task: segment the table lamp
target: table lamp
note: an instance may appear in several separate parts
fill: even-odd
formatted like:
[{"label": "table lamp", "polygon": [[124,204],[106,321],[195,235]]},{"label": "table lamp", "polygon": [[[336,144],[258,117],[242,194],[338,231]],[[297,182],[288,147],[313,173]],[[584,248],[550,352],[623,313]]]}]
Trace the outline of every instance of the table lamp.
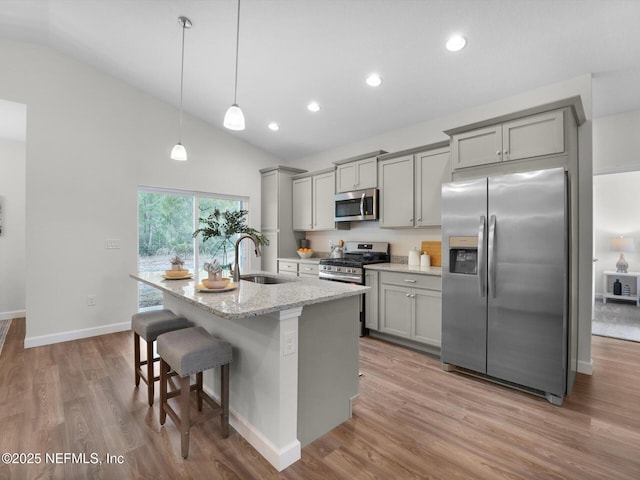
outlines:
[{"label": "table lamp", "polygon": [[620,236],[611,239],[611,250],[614,251],[620,252],[620,257],[616,264],[616,271],[619,273],[627,273],[629,265],[624,256],[624,252],[631,252],[635,251],[635,244],[633,238]]}]

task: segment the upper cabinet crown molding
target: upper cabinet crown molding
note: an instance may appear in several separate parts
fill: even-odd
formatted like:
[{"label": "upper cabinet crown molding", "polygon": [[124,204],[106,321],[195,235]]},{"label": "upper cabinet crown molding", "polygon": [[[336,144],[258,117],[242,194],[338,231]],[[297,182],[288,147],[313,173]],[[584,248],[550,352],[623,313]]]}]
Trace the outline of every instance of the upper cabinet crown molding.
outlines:
[{"label": "upper cabinet crown molding", "polygon": [[317,170],[309,172],[307,171],[301,171],[304,173],[297,174],[291,177],[294,181],[295,180],[303,178],[308,177],[325,174],[326,173],[335,172],[335,167],[330,167],[321,170]]},{"label": "upper cabinet crown molding", "polygon": [[262,174],[277,170],[283,172],[291,174],[299,174],[306,173],[307,170],[297,168],[283,165],[276,165],[274,166],[268,167],[260,169],[259,172]]},{"label": "upper cabinet crown molding", "polygon": [[421,153],[426,151],[430,151],[441,148],[448,148],[450,145],[450,139],[441,141],[421,146],[385,154],[378,157],[379,161]]},{"label": "upper cabinet crown molding", "polygon": [[576,122],[578,126],[582,125],[586,120],[584,109],[582,102],[581,97],[578,95],[515,112],[468,124],[443,131],[446,135],[452,136],[457,134],[506,122],[524,117],[569,107],[573,113]]},{"label": "upper cabinet crown molding", "polygon": [[339,165],[356,161],[366,159],[373,157],[380,157],[378,156],[388,153],[383,150],[378,150],[371,152],[351,157],[342,160],[334,161],[334,165]]}]

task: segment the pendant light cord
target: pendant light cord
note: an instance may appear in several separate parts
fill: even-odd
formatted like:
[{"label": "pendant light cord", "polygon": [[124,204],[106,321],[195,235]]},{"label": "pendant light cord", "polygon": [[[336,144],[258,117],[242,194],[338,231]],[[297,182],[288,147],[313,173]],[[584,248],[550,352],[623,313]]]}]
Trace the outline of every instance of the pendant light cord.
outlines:
[{"label": "pendant light cord", "polygon": [[237,19],[237,25],[236,48],[235,71],[234,97],[234,104],[237,104],[237,91],[238,69],[239,37],[240,15],[240,0],[238,0]]},{"label": "pendant light cord", "polygon": [[185,37],[186,23],[186,19],[182,21],[182,30],[183,28],[182,37],[182,41],[181,64],[181,70],[180,93],[180,126],[179,141],[181,144],[181,138],[183,123],[183,112],[182,114],[183,106],[183,83],[184,61],[184,51]]}]

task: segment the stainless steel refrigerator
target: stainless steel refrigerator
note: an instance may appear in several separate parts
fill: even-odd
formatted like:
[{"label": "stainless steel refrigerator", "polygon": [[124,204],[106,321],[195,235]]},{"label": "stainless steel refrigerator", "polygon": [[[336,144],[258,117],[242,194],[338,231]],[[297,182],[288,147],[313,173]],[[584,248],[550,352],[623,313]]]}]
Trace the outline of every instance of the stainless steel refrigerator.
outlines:
[{"label": "stainless steel refrigerator", "polygon": [[442,340],[442,363],[484,374],[491,379],[545,395],[550,402],[560,406],[568,387],[568,298],[569,246],[568,189],[566,175],[562,168],[512,174],[449,183],[442,186],[443,271]]}]

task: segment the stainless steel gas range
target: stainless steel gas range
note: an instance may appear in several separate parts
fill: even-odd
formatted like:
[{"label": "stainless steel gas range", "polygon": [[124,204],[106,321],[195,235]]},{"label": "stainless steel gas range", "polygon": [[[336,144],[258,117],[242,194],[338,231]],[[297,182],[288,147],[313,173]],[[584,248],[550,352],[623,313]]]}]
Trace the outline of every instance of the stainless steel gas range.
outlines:
[{"label": "stainless steel gas range", "polygon": [[[364,285],[365,281],[364,270],[364,266],[368,264],[379,263],[388,263],[390,260],[390,247],[388,242],[359,242],[349,241],[345,243],[344,254],[343,258],[329,258],[320,260],[319,265],[319,277],[320,279]],[[360,306],[360,335],[363,336],[369,334],[365,326],[364,313],[364,302],[361,297]]]}]

